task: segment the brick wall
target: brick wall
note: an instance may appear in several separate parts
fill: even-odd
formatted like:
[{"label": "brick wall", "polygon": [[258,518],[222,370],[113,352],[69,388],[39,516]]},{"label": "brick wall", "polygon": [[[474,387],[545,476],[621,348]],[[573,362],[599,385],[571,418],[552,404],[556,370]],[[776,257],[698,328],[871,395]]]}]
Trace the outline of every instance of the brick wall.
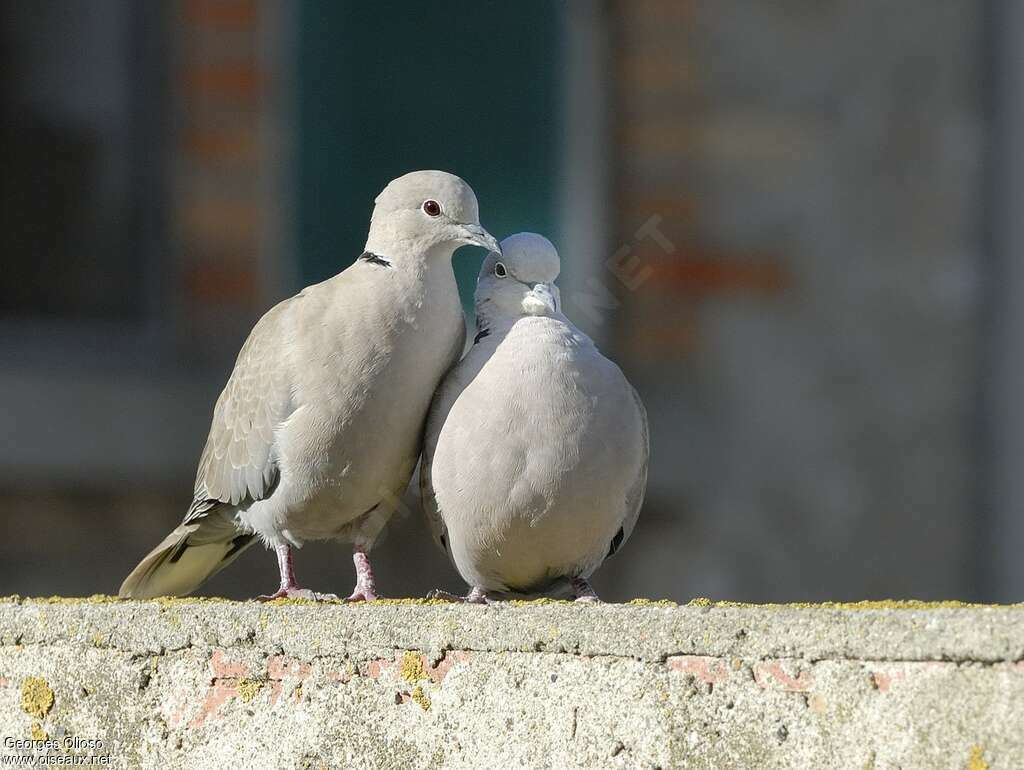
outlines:
[{"label": "brick wall", "polygon": [[834,598],[887,595],[960,596],[974,591],[974,481],[978,466],[971,433],[977,375],[976,291],[983,269],[977,207],[984,147],[982,9],[969,1],[892,3],[845,0],[756,4],[731,0],[709,3],[645,0],[612,4],[614,150],[617,161],[613,196],[618,228],[614,246],[628,247],[634,286],[609,278],[621,300],[616,352],[640,387],[653,418],[651,498],[631,546],[610,569],[609,581],[691,588],[692,593],[756,599]]},{"label": "brick wall", "polygon": [[268,168],[278,161],[264,136],[281,73],[266,66],[261,49],[263,30],[276,4],[259,0],[182,0],[174,4],[172,83],[178,112],[173,147],[176,237],[180,262],[181,320],[188,343],[217,358],[236,346],[266,305],[274,290],[264,284],[263,258],[266,219],[275,217],[280,209],[268,210],[263,188]]}]

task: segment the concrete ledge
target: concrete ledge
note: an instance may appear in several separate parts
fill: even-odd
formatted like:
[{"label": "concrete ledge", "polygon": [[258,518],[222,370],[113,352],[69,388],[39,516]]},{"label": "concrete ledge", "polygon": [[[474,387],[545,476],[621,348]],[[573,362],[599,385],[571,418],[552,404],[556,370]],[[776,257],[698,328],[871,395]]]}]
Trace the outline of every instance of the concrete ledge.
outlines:
[{"label": "concrete ledge", "polygon": [[397,602],[361,606],[239,603],[193,600],[156,602],[0,600],[0,757],[20,753],[9,741],[43,737],[80,744],[72,754],[108,755],[116,767],[401,768],[455,767],[634,768],[705,767],[1024,768],[1024,607],[908,606],[779,607],[640,605],[585,606],[561,603],[475,607]]}]

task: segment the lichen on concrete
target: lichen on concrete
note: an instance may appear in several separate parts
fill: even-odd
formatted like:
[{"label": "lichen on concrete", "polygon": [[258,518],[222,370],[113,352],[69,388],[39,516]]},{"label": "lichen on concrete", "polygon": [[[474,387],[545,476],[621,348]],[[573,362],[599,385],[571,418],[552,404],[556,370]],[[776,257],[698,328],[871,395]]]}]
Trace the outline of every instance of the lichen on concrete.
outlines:
[{"label": "lichen on concrete", "polygon": [[419,654],[409,651],[403,654],[400,664],[399,671],[403,679],[410,683],[415,683],[428,677],[422,658]]},{"label": "lichen on concrete", "polygon": [[253,701],[266,684],[265,680],[257,678],[243,678],[238,679],[237,686],[238,694],[243,703],[249,703]]},{"label": "lichen on concrete", "polygon": [[679,606],[676,602],[668,599],[635,598],[626,603],[629,605],[636,606],[650,606],[673,607]]},{"label": "lichen on concrete", "polygon": [[[795,602],[782,604],[776,603],[757,604],[724,600],[714,600],[704,597],[698,597],[688,601],[688,606],[710,608],[759,608],[815,609],[864,610],[909,610],[987,608],[1011,608],[1024,609],[1024,603],[1004,605],[974,603],[957,600],[942,600],[930,601],[907,599],[864,600],[847,602]],[[634,600],[630,603],[649,603],[644,600]]]},{"label": "lichen on concrete", "polygon": [[972,747],[970,756],[968,762],[968,770],[989,770],[989,764],[984,757],[984,748],[976,745]]},{"label": "lichen on concrete", "polygon": [[21,691],[21,707],[24,712],[38,719],[44,718],[54,706],[55,696],[53,691],[46,680],[39,677],[32,676],[25,679],[22,684]]},{"label": "lichen on concrete", "polygon": [[420,685],[416,685],[413,689],[410,694],[412,701],[425,711],[430,710],[431,706],[431,702]]},{"label": "lichen on concrete", "polygon": [[[1001,605],[948,600],[885,599],[875,600],[774,603],[753,603],[695,597],[686,604],[692,607],[728,608],[842,609],[849,610],[886,609],[1024,608],[1024,603]],[[454,603],[445,599],[421,597],[385,598],[367,602],[349,603],[343,600],[316,600],[301,598],[280,598],[258,603],[252,600],[239,601],[218,597],[158,597],[148,601],[167,609],[199,605],[234,605],[272,607],[295,606],[399,607],[408,606],[449,606]],[[46,597],[27,597],[16,595],[0,596],[0,603],[67,606],[82,605],[143,603],[138,600],[123,599],[116,596],[96,594],[85,597],[50,596]],[[516,607],[527,606],[576,605],[572,600],[546,597],[536,597],[510,600],[498,603]],[[678,603],[668,599],[654,599],[639,597],[628,601],[625,605],[675,607]]]},{"label": "lichen on concrete", "polygon": [[948,768],[1024,767],[1024,738],[1016,727],[1024,721],[1024,614],[1016,607],[970,607],[958,605],[748,606],[714,603],[680,606],[657,602],[582,606],[569,602],[504,603],[483,607],[444,603],[288,604],[184,600],[152,602],[89,600],[0,602],[0,737],[26,738],[34,730],[103,740],[118,766],[164,769],[229,765],[293,769],[309,759],[311,767],[448,768],[498,767],[581,768],[857,767]]}]

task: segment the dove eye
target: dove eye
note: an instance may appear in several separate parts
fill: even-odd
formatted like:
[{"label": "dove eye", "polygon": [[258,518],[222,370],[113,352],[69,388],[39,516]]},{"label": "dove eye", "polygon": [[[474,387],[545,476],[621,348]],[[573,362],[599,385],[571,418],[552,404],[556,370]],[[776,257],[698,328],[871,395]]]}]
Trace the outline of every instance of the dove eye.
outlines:
[{"label": "dove eye", "polygon": [[430,199],[432,200],[426,200],[422,205],[422,209],[428,216],[435,217],[439,216],[441,213],[441,206],[437,201]]},{"label": "dove eye", "polygon": [[507,272],[506,268],[502,262],[496,262],[494,269],[494,273],[498,278],[503,278],[507,276]]}]

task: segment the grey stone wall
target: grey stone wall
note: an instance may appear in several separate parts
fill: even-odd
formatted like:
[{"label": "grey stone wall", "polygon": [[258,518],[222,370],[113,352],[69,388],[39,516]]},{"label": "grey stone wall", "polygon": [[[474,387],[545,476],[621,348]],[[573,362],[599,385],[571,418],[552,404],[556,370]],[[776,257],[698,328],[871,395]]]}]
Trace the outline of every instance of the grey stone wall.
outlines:
[{"label": "grey stone wall", "polygon": [[745,768],[839,767],[916,769],[1020,767],[1024,762],[1024,667],[1024,609],[1017,607],[854,607],[588,606],[560,603],[520,606],[239,604],[224,602],[2,602],[0,606],[0,757],[44,753],[47,745],[12,741],[60,741],[49,753],[108,756],[113,767],[368,768]]}]

